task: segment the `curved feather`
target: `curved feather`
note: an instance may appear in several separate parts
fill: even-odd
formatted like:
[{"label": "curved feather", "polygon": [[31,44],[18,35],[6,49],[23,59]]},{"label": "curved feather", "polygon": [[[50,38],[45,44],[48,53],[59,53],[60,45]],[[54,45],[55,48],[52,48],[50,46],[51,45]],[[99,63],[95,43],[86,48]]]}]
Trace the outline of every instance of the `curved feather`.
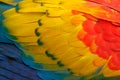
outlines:
[{"label": "curved feather", "polygon": [[[111,42],[107,39],[111,40],[112,36],[118,39],[118,43],[119,41],[119,28],[115,27],[118,26],[120,21],[119,17],[120,13],[119,12],[104,5],[95,3],[89,0],[72,0],[68,2],[69,1],[63,0],[55,0],[57,1],[49,0],[25,0],[18,3],[17,8],[13,8],[6,11],[3,14],[5,18],[3,22],[4,25],[7,29],[10,36],[14,36],[16,38],[15,39],[11,37],[10,40],[14,41],[20,44],[20,46],[17,46],[25,53],[22,53],[23,59],[24,62],[28,65],[36,69],[46,71],[45,73],[40,72],[39,75],[40,76],[47,80],[48,79],[53,80],[51,79],[59,80],[58,78],[60,78],[60,80],[68,80],[71,75],[71,79],[78,80],[81,78],[88,79],[98,76],[103,74],[104,77],[118,76],[120,75],[119,66],[119,59],[116,54],[117,54],[117,51],[114,51],[116,47],[115,48],[111,43],[115,41],[113,39],[112,42]],[[110,32],[114,29],[117,32],[113,34],[108,32]],[[112,47],[108,48],[108,43],[112,45]],[[106,37],[106,35],[110,35],[106,38],[104,38],[104,36]],[[43,75],[48,75],[45,77],[43,77]],[[107,26],[108,28],[105,27]],[[115,36],[118,35],[117,37]],[[106,53],[104,52],[107,51]]]}]

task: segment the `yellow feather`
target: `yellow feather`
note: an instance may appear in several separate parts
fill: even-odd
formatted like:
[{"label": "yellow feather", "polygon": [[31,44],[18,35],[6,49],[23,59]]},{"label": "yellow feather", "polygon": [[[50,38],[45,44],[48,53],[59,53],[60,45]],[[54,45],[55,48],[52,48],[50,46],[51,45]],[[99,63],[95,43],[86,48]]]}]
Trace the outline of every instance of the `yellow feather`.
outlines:
[{"label": "yellow feather", "polygon": [[18,4],[13,0],[0,0],[0,2],[1,2],[14,6]]},{"label": "yellow feather", "polygon": [[[86,12],[86,11],[90,14],[94,14],[92,8],[91,10],[89,4],[87,7],[86,2],[87,1],[81,0],[72,0],[68,1],[64,0],[33,0],[35,1],[29,0],[24,0],[18,4],[19,8],[17,11],[15,8],[10,9],[3,13],[5,17],[4,23],[5,27],[9,30],[10,35],[17,37],[16,42],[20,43],[20,44],[23,48],[25,53],[34,57],[34,62],[37,63],[43,64],[44,69],[47,70],[57,70],[70,69],[75,75],[80,76],[84,76],[91,73],[95,71],[101,66],[107,62],[102,59],[98,58],[99,57],[94,54],[92,54],[89,48],[81,41],[77,38],[79,31],[81,31],[81,35],[83,39],[83,34],[85,34],[85,32],[82,25],[85,20],[86,22],[86,18],[81,14],[75,15],[72,14],[72,10],[74,10],[74,9],[79,11]],[[97,57],[97,62],[101,63],[96,65],[93,62]],[[90,47],[94,50],[96,49],[96,45]],[[104,74],[111,75],[106,72],[104,70]],[[116,75],[120,72],[113,74]],[[100,10],[96,10],[97,13]],[[99,7],[96,8],[99,9]]]}]

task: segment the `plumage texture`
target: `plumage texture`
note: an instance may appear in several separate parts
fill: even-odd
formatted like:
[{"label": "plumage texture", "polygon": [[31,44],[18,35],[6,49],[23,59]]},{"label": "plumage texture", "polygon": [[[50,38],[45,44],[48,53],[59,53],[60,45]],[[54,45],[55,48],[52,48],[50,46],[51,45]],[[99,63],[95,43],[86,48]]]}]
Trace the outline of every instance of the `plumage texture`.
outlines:
[{"label": "plumage texture", "polygon": [[0,2],[0,76],[0,80],[43,80],[39,77],[38,77],[37,73],[38,71],[32,68],[31,68],[23,63],[21,55],[20,56],[21,50],[17,47],[16,47],[13,41],[9,40],[10,39],[6,37],[7,35],[4,30],[2,24],[1,26],[2,19],[3,21],[3,16],[1,14],[3,12],[6,10],[15,7],[12,5],[10,5],[3,3]]},{"label": "plumage texture", "polygon": [[[71,1],[63,0],[25,0],[18,2],[18,3],[15,7],[8,10],[3,13],[4,19],[2,24],[7,33],[5,36],[14,43],[15,43],[18,48],[24,52],[20,53],[25,64],[37,70],[41,70],[37,74],[44,80],[96,80],[94,79],[101,80],[103,79],[108,80],[114,80],[119,79],[120,73],[120,53],[120,43],[119,45],[120,37],[120,26],[119,28],[120,19],[119,6],[116,4],[119,4],[120,2],[119,0],[69,0]],[[7,1],[7,5],[12,3]]]},{"label": "plumage texture", "polygon": [[37,75],[37,71],[25,65],[22,61],[22,59],[19,53],[20,53],[20,50],[18,48],[17,49],[15,45],[11,44],[4,43],[0,43],[0,80],[41,80]]}]

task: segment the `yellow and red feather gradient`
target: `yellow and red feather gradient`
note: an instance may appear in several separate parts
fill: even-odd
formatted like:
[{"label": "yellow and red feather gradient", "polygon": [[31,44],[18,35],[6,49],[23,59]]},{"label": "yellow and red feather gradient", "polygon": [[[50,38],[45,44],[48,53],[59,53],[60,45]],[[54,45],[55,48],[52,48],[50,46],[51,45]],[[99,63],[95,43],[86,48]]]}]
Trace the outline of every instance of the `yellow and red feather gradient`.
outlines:
[{"label": "yellow and red feather gradient", "polygon": [[[120,12],[119,14],[120,5],[119,7],[120,1],[118,0],[88,0],[88,1],[100,3],[101,4],[105,6],[99,6],[99,11],[95,13],[90,12],[89,15],[86,15],[84,12],[83,14],[87,19],[83,24],[83,31],[80,31],[78,35],[78,38],[84,42],[90,49],[92,53],[97,54],[98,56],[108,60],[109,59],[110,59],[108,63],[108,67],[113,70],[120,70],[120,20],[119,22],[120,18]],[[81,13],[78,11],[73,10],[73,14],[75,15]],[[96,6],[91,6],[91,9],[93,9],[93,12]],[[84,33],[84,34],[81,38],[81,34]],[[94,47],[94,50],[91,49]],[[100,11],[101,9],[101,13]],[[107,7],[108,6],[110,7]],[[93,15],[94,14],[96,15]]]},{"label": "yellow and red feather gradient", "polygon": [[[79,32],[76,37],[86,45],[89,49],[92,54],[98,55],[101,59],[102,60],[98,62],[100,63],[97,63],[97,59],[93,60],[93,64],[94,66],[98,66],[102,65],[108,61],[106,65],[107,65],[107,68],[103,69],[103,72],[107,74],[113,72],[113,74],[111,74],[111,76],[118,75],[119,77],[120,73],[120,5],[119,7],[120,1],[118,0],[82,0],[86,2],[82,4],[76,4],[70,7],[68,7],[72,9],[71,12],[74,16],[71,21],[72,24],[76,26],[77,26],[82,23],[79,21],[79,17],[77,17],[77,15],[81,15],[85,17],[86,19],[82,24],[82,28]],[[86,7],[81,7],[84,6]],[[119,72],[116,72],[117,71]]]}]

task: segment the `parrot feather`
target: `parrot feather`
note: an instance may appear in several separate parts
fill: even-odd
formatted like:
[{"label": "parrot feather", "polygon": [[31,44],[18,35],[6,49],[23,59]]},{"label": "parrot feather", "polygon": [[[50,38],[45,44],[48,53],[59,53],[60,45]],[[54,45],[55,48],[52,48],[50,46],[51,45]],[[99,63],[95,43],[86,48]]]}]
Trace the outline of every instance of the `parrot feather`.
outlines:
[{"label": "parrot feather", "polygon": [[[116,6],[111,5],[110,8],[108,4],[105,5],[106,2],[101,2],[98,0],[97,1],[91,0],[69,0],[71,1],[63,0],[24,0],[19,2],[18,3],[14,8],[12,8],[7,10],[3,13],[1,14],[4,16],[3,25],[6,30],[7,35],[6,35],[8,39],[14,42],[18,48],[22,51],[21,55],[24,62],[24,63],[33,68],[39,70],[38,75],[45,80],[89,80],[95,77],[99,76],[101,77],[97,79],[100,79],[104,77],[115,77],[120,76],[120,71],[119,52],[120,48],[119,41],[120,39],[119,34],[120,28],[118,27],[120,22],[120,15],[119,11],[116,11]],[[13,0],[7,0],[3,1],[3,0],[0,2],[4,2],[7,4],[11,4]],[[96,2],[99,1],[98,3]]]}]

